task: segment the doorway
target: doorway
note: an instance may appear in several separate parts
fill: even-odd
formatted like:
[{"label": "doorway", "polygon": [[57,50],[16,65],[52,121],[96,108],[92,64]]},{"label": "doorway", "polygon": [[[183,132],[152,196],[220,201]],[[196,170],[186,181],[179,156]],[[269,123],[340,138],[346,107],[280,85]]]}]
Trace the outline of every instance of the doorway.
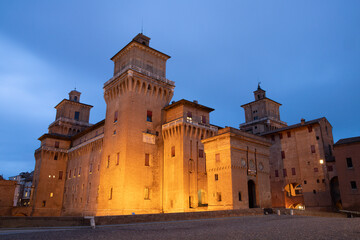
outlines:
[{"label": "doorway", "polygon": [[256,192],[255,185],[254,181],[250,180],[248,182],[248,194],[249,204],[249,208],[255,208],[256,206]]}]

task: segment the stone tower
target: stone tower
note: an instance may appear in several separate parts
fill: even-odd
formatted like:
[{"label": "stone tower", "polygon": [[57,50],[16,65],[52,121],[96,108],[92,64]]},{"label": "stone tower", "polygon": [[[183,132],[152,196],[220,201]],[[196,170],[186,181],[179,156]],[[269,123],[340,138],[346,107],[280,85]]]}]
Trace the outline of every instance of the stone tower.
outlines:
[{"label": "stone tower", "polygon": [[166,61],[171,57],[148,46],[151,38],[139,33],[132,41],[111,58],[114,63],[114,76],[104,84],[104,97],[107,104],[104,131],[104,135],[100,173],[100,183],[98,191],[98,210],[97,215],[109,215],[158,212],[162,212],[163,148],[163,142],[161,136],[162,110],[170,101],[173,95],[174,83],[166,78]]},{"label": "stone tower", "polygon": [[253,92],[254,94],[255,101],[240,106],[243,107],[245,112],[245,123],[240,124],[240,129],[254,134],[261,134],[273,130],[287,126],[286,122],[280,121],[280,113],[279,108],[281,104],[270,99],[266,97],[266,91],[261,88],[259,83],[257,90]]},{"label": "stone tower", "polygon": [[89,122],[89,117],[91,105],[80,103],[80,92],[74,90],[69,93],[69,99],[63,99],[59,104],[55,106],[56,112],[56,118],[54,122],[49,125],[48,132],[40,137],[41,145],[35,152],[35,168],[33,180],[34,191],[32,195],[32,199],[31,204],[33,209],[32,216],[59,216],[63,202],[64,187],[65,183],[68,160],[68,151],[71,146],[71,137],[92,125]]}]

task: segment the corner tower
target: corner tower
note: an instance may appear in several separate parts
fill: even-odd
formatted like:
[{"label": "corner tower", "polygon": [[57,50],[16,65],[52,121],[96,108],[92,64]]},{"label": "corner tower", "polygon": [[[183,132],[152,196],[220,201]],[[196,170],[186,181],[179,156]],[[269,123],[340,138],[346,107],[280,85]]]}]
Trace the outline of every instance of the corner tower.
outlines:
[{"label": "corner tower", "polygon": [[270,99],[266,97],[266,91],[261,88],[259,83],[256,91],[254,91],[254,95],[255,101],[243,105],[240,107],[244,108],[245,114],[245,118],[246,122],[240,125],[241,130],[255,134],[261,134],[273,130],[287,126],[286,122],[280,121],[280,113],[279,108],[281,104]]},{"label": "corner tower", "polygon": [[115,215],[122,214],[162,212],[162,197],[163,141],[161,137],[162,110],[170,101],[173,95],[174,83],[166,78],[166,61],[171,57],[148,46],[151,38],[139,33],[132,41],[111,58],[114,63],[114,76],[104,84],[104,97],[107,105],[106,112],[103,149],[100,170],[100,182],[98,200],[98,210],[97,215]]}]

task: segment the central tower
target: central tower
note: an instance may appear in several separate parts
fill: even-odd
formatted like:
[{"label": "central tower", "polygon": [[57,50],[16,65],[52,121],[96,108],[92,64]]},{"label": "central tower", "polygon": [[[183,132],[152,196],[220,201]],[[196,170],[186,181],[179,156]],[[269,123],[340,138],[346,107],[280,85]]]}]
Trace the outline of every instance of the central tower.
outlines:
[{"label": "central tower", "polygon": [[97,215],[112,215],[138,213],[162,212],[162,178],[163,141],[161,137],[162,110],[170,101],[173,95],[174,83],[166,78],[166,61],[171,57],[148,46],[151,38],[139,33],[132,41],[111,58],[114,63],[114,76],[104,84],[104,98],[107,103],[102,157],[100,167],[100,183],[98,191],[98,210]]}]

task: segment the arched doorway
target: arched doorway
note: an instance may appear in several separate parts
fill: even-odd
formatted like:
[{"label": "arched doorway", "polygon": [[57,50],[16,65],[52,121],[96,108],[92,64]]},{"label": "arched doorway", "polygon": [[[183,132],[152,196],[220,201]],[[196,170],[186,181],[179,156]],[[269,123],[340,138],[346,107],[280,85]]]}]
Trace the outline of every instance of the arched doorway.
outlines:
[{"label": "arched doorway", "polygon": [[250,180],[248,182],[248,194],[249,204],[249,208],[255,208],[256,206],[256,192],[255,185],[254,181]]}]

